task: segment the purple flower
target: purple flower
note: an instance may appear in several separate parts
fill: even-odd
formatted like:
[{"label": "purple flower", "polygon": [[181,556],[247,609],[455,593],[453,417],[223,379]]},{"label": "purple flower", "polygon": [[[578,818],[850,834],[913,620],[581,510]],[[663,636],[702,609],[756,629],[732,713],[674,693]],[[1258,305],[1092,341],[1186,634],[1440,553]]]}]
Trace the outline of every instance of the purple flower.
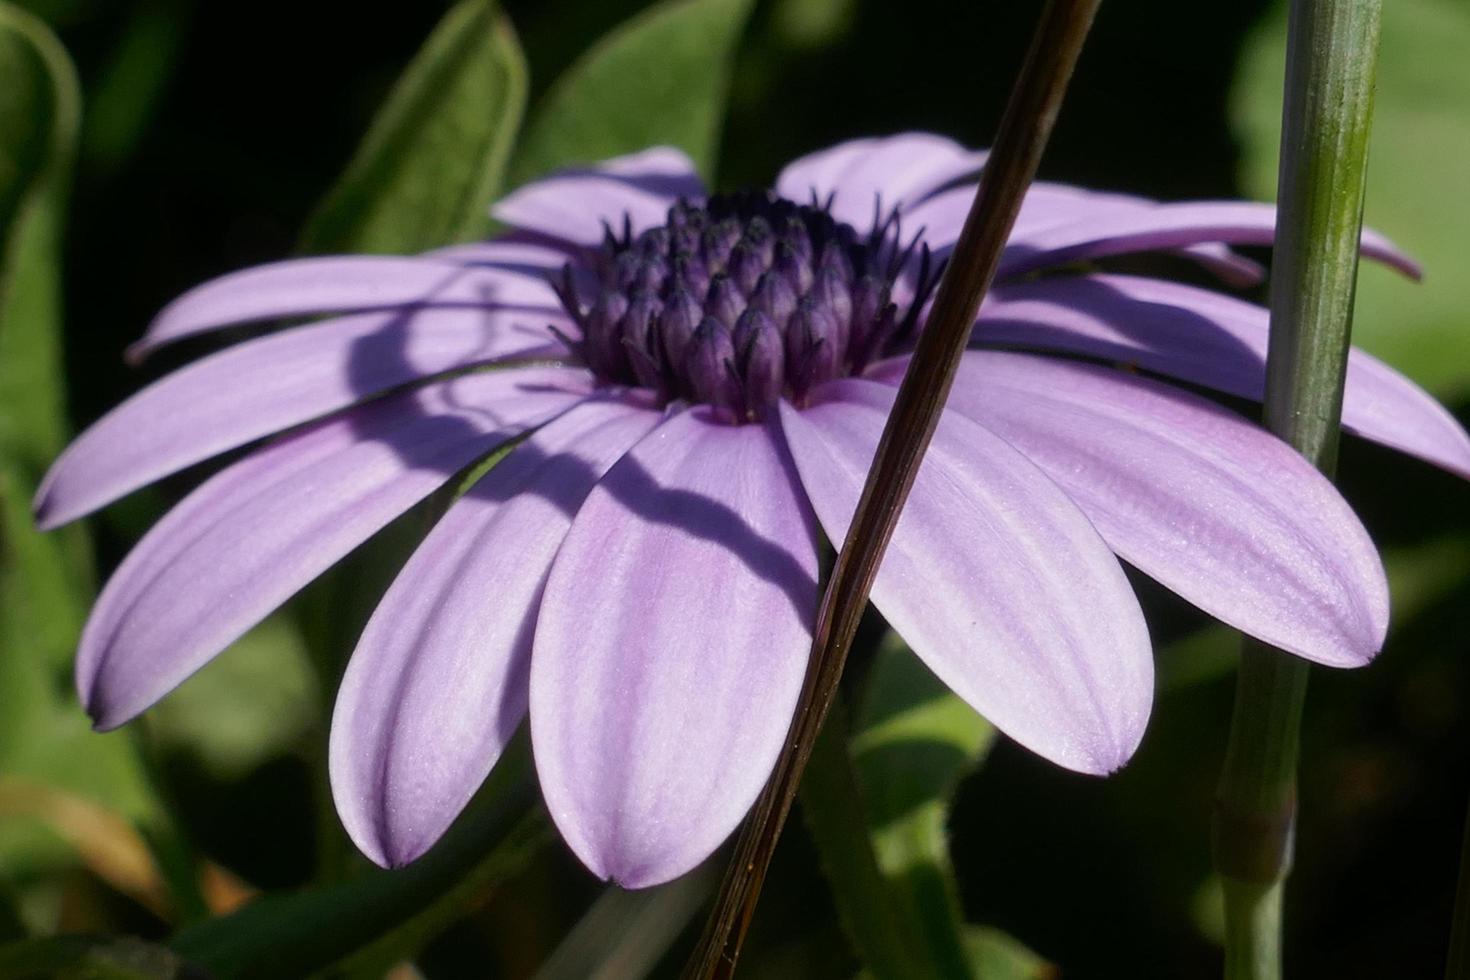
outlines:
[{"label": "purple flower", "polygon": [[[770,192],[707,196],[682,154],[661,148],[526,185],[494,208],[509,235],[414,257],[316,257],[253,268],[198,286],[163,310],[134,353],[237,323],[337,314],[236,344],[161,379],[85,431],[54,465],[35,502],[41,524],[55,527],[177,470],[283,431],[197,488],[144,537],[107,584],[86,626],[76,666],[80,694],[100,729],[131,719],[386,523],[498,447],[515,447],[449,509],[399,575],[364,632],[341,686],[331,736],[331,777],[343,823],[364,853],[385,866],[412,861],[444,833],[529,711],[536,763],[549,810],[570,846],[595,873],[637,887],[673,878],[712,852],[745,814],[779,754],[801,684],[817,600],[818,536],[842,540],[936,274],[963,221],[983,157],[935,135],[913,134],[847,143],[790,164]],[[1040,183],[1029,194],[949,404],[873,591],[874,604],[936,674],[1014,740],[1068,769],[1106,774],[1130,758],[1148,718],[1153,685],[1149,637],[1119,557],[1223,621],[1319,664],[1359,666],[1380,649],[1388,618],[1384,573],[1369,537],[1334,487],[1287,447],[1249,421],[1155,375],[1251,399],[1262,395],[1267,312],[1214,290],[1110,273],[1039,271],[1139,250],[1171,250],[1236,283],[1261,272],[1227,246],[1271,242],[1274,210],[1247,202],[1167,204]],[[1409,381],[1360,351],[1352,353],[1343,422],[1353,432],[1470,477],[1470,440],[1449,414]],[[1371,232],[1363,252],[1413,275],[1412,262]]]}]

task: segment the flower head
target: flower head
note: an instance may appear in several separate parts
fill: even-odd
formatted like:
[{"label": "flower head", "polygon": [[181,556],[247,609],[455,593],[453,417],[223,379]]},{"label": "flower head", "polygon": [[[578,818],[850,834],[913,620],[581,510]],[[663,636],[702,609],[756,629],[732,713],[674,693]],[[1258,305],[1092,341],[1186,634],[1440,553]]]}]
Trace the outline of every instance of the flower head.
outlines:
[{"label": "flower head", "polygon": [[[592,871],[635,887],[683,873],[719,846],[752,803],[780,751],[801,685],[817,601],[818,535],[843,539],[940,263],[957,238],[984,157],[937,136],[911,134],[844,144],[791,163],[770,192],[707,196],[682,154],[662,148],[528,184],[496,205],[506,236],[413,257],[316,257],[254,268],[201,285],[164,309],[134,353],[236,323],[338,313],[234,345],[161,379],[85,431],[54,465],[35,503],[43,525],[67,522],[167,474],[284,431],[199,486],[145,536],[109,581],[87,623],[76,664],[80,695],[101,729],[131,719],[386,523],[495,449],[514,447],[449,508],[398,576],[366,628],[341,685],[331,737],[331,780],[345,827],[365,853],[383,865],[413,861],[453,822],[527,713],[543,792],[562,835]],[[1246,203],[1165,204],[1041,183],[1030,191],[939,426],[872,592],[875,606],[938,676],[1011,738],[1064,767],[1097,774],[1117,769],[1138,746],[1153,695],[1150,640],[1119,558],[1231,625],[1320,664],[1358,666],[1380,649],[1388,622],[1384,574],[1368,535],[1329,481],[1259,426],[1161,377],[1252,399],[1263,391],[1266,311],[1214,290],[1106,272],[1046,271],[1136,250],[1171,250],[1235,284],[1260,275],[1230,244],[1270,244],[1273,210]],[[1352,353],[1343,422],[1351,431],[1470,477],[1470,437],[1426,394],[1380,362]],[[1363,252],[1412,274],[1412,262],[1371,232]]]}]

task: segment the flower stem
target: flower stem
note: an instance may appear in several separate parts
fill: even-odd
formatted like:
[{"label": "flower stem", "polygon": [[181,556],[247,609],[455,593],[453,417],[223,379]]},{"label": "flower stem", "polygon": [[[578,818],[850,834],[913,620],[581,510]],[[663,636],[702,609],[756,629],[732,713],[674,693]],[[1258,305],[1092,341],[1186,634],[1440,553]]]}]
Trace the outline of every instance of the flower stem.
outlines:
[{"label": "flower stem", "polygon": [[809,665],[786,747],[736,842],[727,874],[704,934],[686,969],[686,977],[731,977],[770,860],[817,735],[834,696],[848,652],[880,562],[937,423],[977,313],[1054,124],[1070,77],[1100,0],[1049,0],[1007,107],[973,203],[883,433],[846,540],[839,553],[820,606]]},{"label": "flower stem", "polygon": [[[1265,423],[1329,476],[1335,465],[1345,369],[1349,349],[1380,24],[1380,0],[1295,0],[1291,3],[1278,192],[1280,206],[1272,273],[1270,341],[1266,374]],[[1292,856],[1299,733],[1307,680],[1306,664],[1248,639],[1244,647],[1214,829],[1216,867],[1224,881],[1226,900],[1226,976],[1266,980],[1281,976],[1281,894]]]}]

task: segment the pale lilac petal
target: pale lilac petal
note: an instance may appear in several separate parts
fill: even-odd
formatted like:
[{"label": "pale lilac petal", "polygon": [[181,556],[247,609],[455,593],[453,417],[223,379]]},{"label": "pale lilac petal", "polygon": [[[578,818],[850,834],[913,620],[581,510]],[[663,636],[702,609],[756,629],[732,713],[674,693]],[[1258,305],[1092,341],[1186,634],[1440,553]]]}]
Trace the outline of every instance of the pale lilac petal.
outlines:
[{"label": "pale lilac petal", "polygon": [[453,369],[511,358],[569,357],[565,347],[547,329],[548,322],[569,330],[570,320],[512,310],[453,307],[352,315],[284,331],[232,347],[177,370],[127,400],[79,435],[54,463],[36,494],[37,523],[48,529],[73,520],[151,482],[223,452],[359,402],[396,386]]},{"label": "pale lilac petal", "polygon": [[[1388,587],[1373,541],[1332,484],[1290,447],[1247,419],[1176,387],[1100,366],[1029,354],[972,351],[965,354],[948,405],[995,432],[1039,466],[1063,488],[1119,556],[1218,619],[1267,642],[1318,663],[1340,667],[1362,666],[1380,649],[1388,626]],[[882,366],[876,375],[897,384],[904,366],[901,361]]]},{"label": "pale lilac petal", "polygon": [[[1033,235],[1056,225],[1088,217],[1096,209],[1104,207],[1118,210],[1154,208],[1159,202],[1144,197],[1114,192],[1099,192],[1058,183],[1036,182],[1028,190],[1023,211],[1008,244],[1025,247]],[[1171,250],[1198,263],[1229,285],[1240,288],[1256,285],[1265,279],[1265,267],[1217,242],[1205,242]]]},{"label": "pale lilac petal", "polygon": [[853,140],[801,157],[782,170],[774,187],[779,195],[799,203],[826,202],[831,196],[833,216],[864,232],[872,227],[877,202],[884,212],[903,205],[916,203],[937,189],[982,168],[987,155],[985,151],[970,150],[947,138],[930,133],[914,132],[885,137]]},{"label": "pale lilac petal", "polygon": [[[1266,308],[1217,293],[1161,280],[1115,275],[1057,277],[996,288],[983,307],[972,339],[975,345],[1024,347],[1068,352],[1121,361],[1234,395],[1258,400],[1263,396],[1269,314]],[[1411,381],[1367,353],[1354,348],[1349,357],[1342,422],[1347,431],[1424,460],[1463,477],[1470,478],[1470,436],[1444,407]]]},{"label": "pale lilac petal", "polygon": [[338,813],[358,848],[382,866],[398,866],[416,859],[442,835],[482,782],[527,711],[531,639],[537,609],[551,562],[585,496],[608,468],[660,420],[657,410],[611,398],[586,401],[534,433],[451,506],[402,570],[369,621],[339,687],[330,740],[330,772]]},{"label": "pale lilac petal", "polygon": [[[1095,192],[1060,184],[1036,182],[1028,190],[1007,244],[1008,255],[1016,260],[1029,255],[1037,238],[1050,230],[1084,220],[1101,221],[1110,216],[1146,211],[1159,207],[1156,202],[1130,195]],[[905,214],[906,227],[924,230],[923,240],[938,254],[946,254],[956,242],[973,200],[976,185],[968,184],[936,194]],[[1232,286],[1242,287],[1257,284],[1265,274],[1262,266],[1217,242],[1205,242],[1171,250],[1197,262]]]},{"label": "pale lilac petal", "polygon": [[[1061,766],[1088,773],[1107,773],[1126,763],[1141,739],[1152,697],[1152,652],[1139,605],[1116,558],[1075,505],[1041,471],[998,437],[956,412],[944,412],[873,586],[873,603],[908,644],[948,686],[1011,738]],[[862,379],[844,379],[821,387],[816,404],[799,411],[783,405],[781,420],[808,495],[830,540],[843,541],[895,393],[892,387]]]},{"label": "pale lilac petal", "polygon": [[189,290],[166,306],[150,325],[144,337],[129,349],[129,358],[138,360],[159,346],[192,335],[235,324],[323,313],[376,310],[413,304],[508,305],[555,311],[561,306],[549,283],[536,275],[419,258],[379,256],[350,256],[295,259],[253,267],[216,278]]},{"label": "pale lilac petal", "polygon": [[142,711],[361,542],[491,448],[571,407],[588,395],[587,373],[570,369],[538,368],[471,374],[356,408],[258,451],[209,480],[160,520],[124,560],[101,594],[83,632],[76,664],[79,693],[100,729],[114,728]]},{"label": "pale lilac petal", "polygon": [[620,233],[626,214],[635,233],[664,222],[669,208],[678,198],[702,199],[706,192],[688,157],[676,149],[660,147],[586,168],[562,171],[524,185],[497,202],[490,211],[495,219],[512,227],[577,245],[590,246],[601,243],[607,226]]},{"label": "pale lilac petal", "polygon": [[422,253],[421,258],[463,265],[480,265],[508,270],[547,279],[559,276],[563,267],[571,261],[568,251],[540,241],[528,240],[509,234],[495,239],[450,245]]},{"label": "pale lilac petal", "polygon": [[584,504],[554,564],[538,619],[531,669],[530,708],[533,746],[547,807],[569,846],[593,872],[628,887],[652,886],[690,870],[721,844],[752,805],[781,750],[802,683],[817,601],[815,525],[777,436],[763,425],[723,426],[701,407],[671,418],[629,452],[602,480]]},{"label": "pale lilac petal", "polygon": [[[1051,266],[1141,251],[1172,250],[1207,242],[1267,246],[1275,241],[1276,207],[1264,203],[1225,201],[1203,201],[1160,205],[1144,209],[1110,209],[1029,235],[1024,245],[1011,245],[1003,254],[997,278],[1013,277]],[[1363,256],[1382,262],[1415,279],[1421,275],[1419,265],[1383,236],[1365,227],[1360,240]]]}]

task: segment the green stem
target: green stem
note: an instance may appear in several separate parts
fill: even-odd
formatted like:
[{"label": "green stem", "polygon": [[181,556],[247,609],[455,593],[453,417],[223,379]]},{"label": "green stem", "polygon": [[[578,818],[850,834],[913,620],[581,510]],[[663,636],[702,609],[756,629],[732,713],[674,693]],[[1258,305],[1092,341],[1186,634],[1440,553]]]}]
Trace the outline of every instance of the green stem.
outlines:
[{"label": "green stem", "polygon": [[[1271,331],[1266,374],[1265,423],[1329,476],[1335,464],[1345,368],[1349,349],[1380,23],[1380,0],[1292,0],[1290,17],[1278,194],[1280,205],[1271,292]],[[1215,824],[1215,855],[1226,893],[1226,975],[1233,979],[1268,980],[1281,974],[1281,899],[1293,849],[1299,733],[1307,679],[1306,664],[1249,640],[1244,648]]]},{"label": "green stem", "polygon": [[876,573],[938,421],[981,303],[1045,147],[1100,0],[1049,0],[1007,107],[975,197],[886,424],[845,542],[840,549],[819,609],[808,668],[785,748],[738,838],[708,926],[684,973],[689,978],[731,977],[773,853],[812,748],[833,699]]},{"label": "green stem", "polygon": [[1226,919],[1226,980],[1244,980],[1279,974],[1281,903],[1284,884],[1280,881],[1263,885],[1226,878],[1224,888]]}]

